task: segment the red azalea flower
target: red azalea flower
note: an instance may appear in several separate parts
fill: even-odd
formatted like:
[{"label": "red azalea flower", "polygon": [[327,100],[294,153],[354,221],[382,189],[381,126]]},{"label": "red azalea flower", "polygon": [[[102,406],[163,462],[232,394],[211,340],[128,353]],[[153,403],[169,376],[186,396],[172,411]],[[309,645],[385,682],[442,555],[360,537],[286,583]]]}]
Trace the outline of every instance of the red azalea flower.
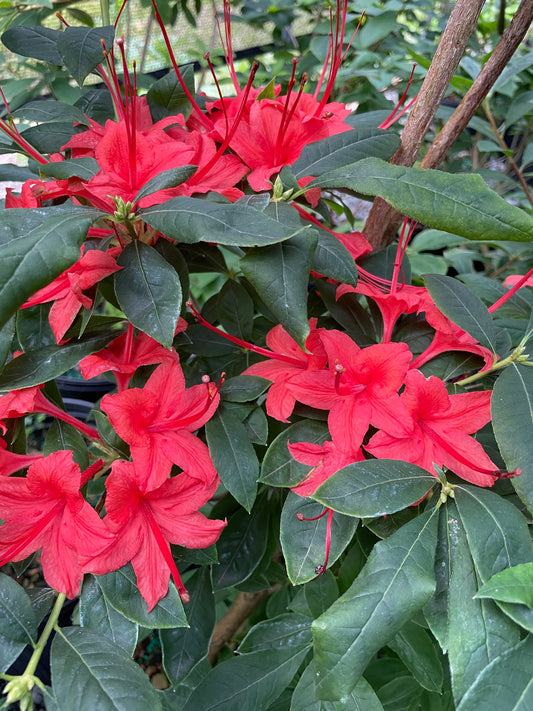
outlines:
[{"label": "red azalea flower", "polygon": [[[113,463],[112,470],[106,481],[106,522],[115,535],[113,542],[97,556],[85,559],[84,563],[87,570],[97,574],[104,574],[119,568],[131,560],[137,579],[138,587],[150,610],[166,595],[171,573],[183,602],[188,602],[189,598],[171,554],[169,543],[192,548],[203,548],[216,542],[226,522],[219,520],[209,520],[197,510],[208,501],[216,489],[218,481],[214,478],[208,486],[184,473],[165,480],[161,486],[148,492],[139,483],[138,471],[133,463],[118,460]],[[144,473],[139,479],[145,480]]]},{"label": "red azalea flower", "polygon": [[288,387],[298,401],[311,406],[329,410],[328,425],[333,438],[345,451],[358,450],[370,425],[396,432],[400,436],[404,436],[412,430],[412,418],[397,393],[403,383],[411,357],[407,344],[401,343],[379,344],[360,349],[347,334],[332,330],[322,332],[321,339],[328,355],[329,369],[324,371],[309,371],[295,375],[288,383]]},{"label": "red azalea flower", "polygon": [[207,446],[192,433],[210,419],[218,406],[219,398],[218,391],[212,383],[206,383],[186,389],[182,369],[177,361],[167,360],[156,369],[143,388],[136,388],[112,395],[105,395],[101,402],[101,409],[108,414],[111,423],[120,437],[130,445],[132,457],[136,464],[140,487],[144,491],[149,491],[160,486],[169,475],[173,464],[179,465],[189,475],[202,481],[205,486],[210,486],[217,477]]},{"label": "red azalea flower", "polygon": [[92,307],[92,298],[83,293],[104,278],[121,269],[115,262],[116,248],[107,252],[103,252],[99,250],[89,250],[73,265],[47,286],[35,293],[21,308],[26,308],[39,304],[54,301],[49,316],[50,325],[58,343],[60,342],[82,307],[88,308]]},{"label": "red azalea flower", "polygon": [[[110,342],[107,347],[82,359],[79,364],[83,377],[87,380],[103,373],[111,371],[115,374],[119,393],[127,388],[131,377],[140,366],[158,364],[168,360],[174,360],[179,361],[179,357],[174,349],[167,349],[146,334],[140,331],[134,339],[133,326],[129,324],[127,332]],[[176,334],[184,331],[187,327],[187,322],[180,316],[176,330]]]},{"label": "red azalea flower", "polygon": [[293,375],[304,370],[320,370],[326,366],[327,358],[320,336],[324,329],[316,329],[317,319],[310,319],[310,333],[306,340],[306,352],[302,350],[296,342],[281,325],[275,327],[266,335],[266,344],[273,354],[272,359],[251,365],[242,374],[259,376],[272,381],[272,385],[269,389],[266,401],[266,407],[268,415],[283,422],[288,422],[288,417],[292,414],[296,401],[294,394],[288,389],[288,383]]},{"label": "red azalea flower", "polygon": [[26,477],[0,477],[0,508],[4,522],[0,529],[0,566],[13,561],[21,561],[42,547],[41,563],[47,583],[71,599],[78,594],[84,571],[79,560],[80,554],[93,553],[109,541],[111,536],[102,520],[84,499],[79,490],[83,482],[79,466],[74,462],[71,451],[62,450],[53,453],[30,466]]},{"label": "red azalea flower", "polygon": [[40,454],[28,455],[15,453],[8,450],[6,442],[2,439],[0,439],[0,476],[8,476],[22,469],[43,458],[44,455]]},{"label": "red azalea flower", "polygon": [[2,421],[6,419],[21,417],[33,413],[44,413],[68,423],[75,427],[88,437],[92,439],[99,439],[99,434],[95,429],[78,420],[48,400],[41,391],[43,384],[31,387],[15,390],[0,396],[0,428],[6,431],[5,425]]},{"label": "red azalea flower", "polygon": [[292,488],[292,491],[302,497],[312,496],[318,487],[339,470],[350,464],[364,459],[364,455],[360,448],[346,452],[339,448],[334,441],[326,441],[321,445],[305,442],[288,443],[288,448],[291,455],[298,462],[312,466],[312,468],[301,482]]},{"label": "red azalea flower", "polygon": [[444,384],[439,378],[432,376],[427,379],[419,370],[410,370],[406,376],[406,387],[400,398],[413,419],[414,428],[408,436],[399,436],[388,432],[386,427],[372,437],[365,449],[378,458],[400,459],[418,465],[435,474],[434,464],[447,467],[464,479],[479,486],[491,486],[500,472],[477,441],[470,436],[491,420],[490,406],[491,391],[486,391],[449,395]]}]

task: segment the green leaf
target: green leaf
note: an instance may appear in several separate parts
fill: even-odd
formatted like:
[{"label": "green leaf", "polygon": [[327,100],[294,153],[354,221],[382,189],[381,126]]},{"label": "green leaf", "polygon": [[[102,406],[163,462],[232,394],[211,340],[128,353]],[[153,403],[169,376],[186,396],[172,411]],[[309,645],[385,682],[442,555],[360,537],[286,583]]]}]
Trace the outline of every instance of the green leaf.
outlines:
[{"label": "green leaf", "polygon": [[472,547],[462,524],[464,518],[458,515],[458,508],[452,503],[447,504],[447,515],[448,541],[451,573],[449,582],[448,603],[448,648],[447,652],[450,666],[453,695],[457,705],[482,670],[500,654],[518,642],[519,638],[519,630],[498,608],[492,601],[473,599],[478,587],[476,571],[471,553]]},{"label": "green leaf", "polygon": [[7,209],[2,211],[2,221],[0,228],[0,326],[6,323],[12,314],[31,296],[37,291],[47,285],[80,258],[80,247],[86,236],[87,232],[97,213],[83,208],[52,208]]},{"label": "green leaf", "polygon": [[51,163],[39,167],[41,172],[57,179],[62,180],[75,176],[88,181],[101,169],[98,163],[94,158],[87,157],[81,158]]},{"label": "green leaf", "polygon": [[438,514],[435,509],[421,515],[404,526],[387,539],[376,544],[363,569],[350,588],[320,617],[313,622],[317,692],[317,697],[328,700],[339,700],[353,689],[373,655],[395,635],[412,616],[431,596],[435,588],[433,567],[437,537]]},{"label": "green leaf", "polygon": [[245,375],[241,375],[225,380],[219,391],[222,399],[231,402],[244,403],[256,400],[270,386],[270,381],[258,376]]},{"label": "green leaf", "polygon": [[134,326],[168,348],[172,346],[174,335],[182,304],[182,291],[180,281],[174,268],[152,247],[137,240],[127,245],[120,255],[116,263],[123,268],[114,274],[115,291],[118,302],[125,315]]},{"label": "green leaf", "polygon": [[140,593],[136,583],[136,577],[130,562],[118,570],[97,577],[98,583],[105,597],[112,606],[128,619],[150,629],[155,628],[164,628],[183,627],[187,626],[187,622],[181,601],[174,584],[170,583],[167,595],[159,601],[149,613],[147,604]]},{"label": "green leaf", "polygon": [[[169,71],[167,74],[155,82],[150,88],[147,94],[147,99],[153,121],[157,122],[169,116],[174,116],[180,113],[187,119],[191,112],[191,105],[183,89],[175,72]],[[190,93],[193,97],[195,92],[194,81],[194,69],[193,64],[187,64],[180,67],[180,71],[184,82]]]},{"label": "green leaf", "polygon": [[265,552],[268,538],[268,512],[265,500],[260,497],[255,503],[250,514],[241,509],[230,518],[217,543],[219,565],[213,568],[213,586],[215,590],[232,587],[245,581],[250,577],[259,564]]},{"label": "green leaf", "polygon": [[[468,538],[470,549],[480,581],[483,583],[502,570],[519,564],[533,562],[533,545],[531,541],[526,520],[516,507],[507,500],[490,491],[464,485],[455,488],[455,499],[460,516]],[[513,620],[527,629],[533,632],[533,611],[525,606],[501,602],[498,606]]]},{"label": "green leaf", "polygon": [[519,477],[514,477],[511,481],[518,495],[533,514],[533,368],[519,365],[514,363],[501,373],[495,384],[491,400],[491,408],[494,433],[502,456],[508,469],[512,471],[518,468],[522,471]]},{"label": "green leaf", "polygon": [[425,225],[471,239],[487,241],[496,240],[533,241],[533,218],[517,207],[511,205],[488,188],[480,176],[474,175],[447,174],[437,170],[428,170],[391,165],[377,158],[369,158],[343,168],[330,171],[305,187],[347,188],[362,194],[378,196],[384,199],[394,208]]},{"label": "green leaf", "polygon": [[154,711],[161,711],[162,707],[156,691],[151,685],[148,676],[109,639],[80,628],[68,627],[57,632],[52,645],[51,660],[52,686],[54,690],[59,711],[95,711],[144,711],[148,708]]},{"label": "green leaf", "polygon": [[324,441],[330,438],[329,430],[325,422],[314,420],[303,420],[284,429],[271,443],[263,459],[261,471],[260,481],[270,486],[287,487],[292,487],[301,482],[309,472],[309,466],[298,462],[291,457],[287,444],[297,442],[308,442],[322,445]]},{"label": "green leaf", "polygon": [[237,501],[250,513],[257,493],[257,481],[259,473],[259,463],[253,446],[250,441],[247,428],[243,424],[232,412],[225,409],[220,408],[205,425],[207,441],[215,467],[223,484]]},{"label": "green leaf", "polygon": [[303,589],[304,593],[304,597],[308,608],[313,618],[317,618],[329,608],[338,599],[339,591],[336,580],[331,570],[327,570],[304,585]]},{"label": "green leaf", "polygon": [[0,328],[0,373],[8,356],[11,352],[11,348],[15,334],[15,326],[16,322],[14,315]]},{"label": "green leaf", "polygon": [[341,513],[362,518],[370,518],[393,513],[413,504],[424,496],[436,483],[435,477],[416,465],[404,462],[389,460],[375,459],[358,462],[348,465],[331,476],[313,493],[313,498],[330,508]]},{"label": "green leaf", "polygon": [[84,579],[79,601],[79,618],[81,627],[95,633],[106,637],[123,650],[127,655],[131,656],[137,643],[138,625],[125,617],[109,604],[94,576],[86,575]]},{"label": "green leaf", "polygon": [[285,613],[271,619],[264,620],[253,626],[238,647],[239,654],[246,654],[253,653],[263,650],[275,649],[300,648],[307,647],[312,643],[311,624],[311,619],[306,616],[293,613]]},{"label": "green leaf", "polygon": [[250,338],[252,332],[254,320],[254,305],[252,299],[242,284],[231,279],[228,279],[223,286],[216,299],[216,309],[217,317],[220,323],[226,331],[242,340],[246,340]]},{"label": "green leaf", "polygon": [[524,604],[533,608],[533,563],[526,563],[505,569],[491,577],[476,593],[476,598],[488,598],[500,601]]},{"label": "green leaf", "polygon": [[315,674],[314,665],[311,661],[304,671],[293,693],[291,702],[290,711],[383,711],[383,707],[379,699],[370,685],[364,678],[360,678],[358,682],[349,694],[340,701],[327,701],[317,700],[315,696]]},{"label": "green leaf", "polygon": [[29,598],[23,588],[11,578],[5,574],[0,574],[0,635],[10,643],[29,644],[33,645],[37,639],[37,620]]},{"label": "green leaf", "polygon": [[299,158],[292,166],[292,171],[297,179],[312,175],[318,177],[328,172],[372,156],[388,160],[400,145],[400,138],[395,134],[377,128],[361,127],[337,134],[309,144],[304,147]]},{"label": "green leaf", "polygon": [[266,711],[269,707],[290,683],[309,648],[295,648],[264,650],[232,658],[216,665],[190,695],[182,711],[212,711],[234,711],[238,709],[252,709],[256,711]]},{"label": "green leaf", "polygon": [[73,458],[83,472],[89,465],[89,459],[87,446],[83,437],[79,431],[74,427],[60,420],[55,419],[47,431],[44,444],[43,453],[46,456],[51,453],[60,450],[71,450],[73,453]]},{"label": "green leaf", "polygon": [[116,337],[117,331],[102,334],[83,337],[75,341],[69,341],[65,346],[47,346],[35,351],[24,353],[7,363],[0,377],[0,391],[12,390],[29,387],[48,381],[76,366],[82,358],[105,347],[112,338]]},{"label": "green leaf", "polygon": [[[84,125],[88,125],[87,119],[81,110],[73,106],[54,100],[48,100],[44,100],[32,101],[13,112],[13,116],[25,120],[39,123],[56,122],[76,122]],[[52,165],[58,165],[58,163],[39,165],[39,169],[43,171]]]},{"label": "green leaf", "polygon": [[387,645],[391,650],[395,652],[421,686],[430,691],[442,694],[443,674],[443,668],[434,641],[426,630],[410,620],[395,636]]},{"label": "green leaf", "polygon": [[133,200],[133,203],[136,203],[142,199],[158,191],[176,187],[190,178],[197,171],[197,166],[189,165],[185,165],[163,171],[143,185]]},{"label": "green leaf", "polygon": [[499,708],[506,711],[530,711],[533,706],[533,638],[530,634],[527,638],[492,661],[479,675],[465,694],[456,711],[494,711],[496,701]]},{"label": "green leaf", "polygon": [[317,246],[312,258],[311,265],[312,270],[324,276],[334,279],[340,283],[349,284],[355,287],[357,283],[357,268],[355,262],[349,252],[336,236],[319,227],[318,232],[318,241]]},{"label": "green leaf", "polygon": [[312,231],[290,239],[285,242],[260,249],[251,250],[239,261],[242,271],[275,316],[290,335],[303,347],[309,331],[307,315],[307,294],[310,266],[317,242],[316,232]]},{"label": "green leaf", "polygon": [[467,287],[455,278],[439,275],[426,275],[423,280],[432,298],[438,307],[448,318],[467,332],[482,344],[496,352],[496,341],[497,337],[496,330],[491,316],[483,302]]},{"label": "green leaf", "polygon": [[215,603],[209,575],[209,568],[206,566],[199,569],[187,580],[186,587],[191,597],[190,602],[184,605],[189,627],[164,629],[159,632],[161,642],[164,668],[169,679],[173,684],[177,684],[183,679],[199,660],[206,656],[215,621]]},{"label": "green leaf", "polygon": [[21,132],[24,139],[40,153],[48,153],[59,152],[62,146],[65,145],[76,132],[74,127],[72,121],[57,121],[55,122],[42,123],[25,129]]},{"label": "green leaf", "polygon": [[62,32],[46,27],[25,25],[11,27],[4,32],[1,37],[2,42],[8,49],[17,54],[30,57],[57,65],[62,65],[62,59],[57,49],[57,42]]},{"label": "green leaf", "polygon": [[[230,204],[224,203],[215,203],[202,199],[180,196],[159,205],[148,208],[141,212],[143,220],[170,239],[189,244],[205,241],[231,246],[250,247],[271,245],[286,240],[300,232],[308,234],[311,228],[307,226],[288,226],[278,219],[278,208],[269,209],[262,211],[243,203]],[[290,210],[295,210],[285,205]]]},{"label": "green leaf", "polygon": [[79,86],[82,86],[85,79],[99,64],[104,62],[102,39],[108,52],[112,49],[116,29],[112,26],[98,28],[68,27],[59,35],[57,42],[57,49],[67,67]]},{"label": "green leaf", "polygon": [[[299,520],[296,515],[300,513],[307,519],[315,517],[324,512],[324,507],[314,501],[300,497],[292,492],[289,492],[282,511],[280,529],[280,540],[289,578],[294,585],[305,583],[315,578],[318,572],[318,568],[324,564],[326,557],[327,515],[313,521]],[[358,519],[334,513],[332,519],[331,540],[328,564],[332,565],[342,553],[352,538],[358,523]]]}]

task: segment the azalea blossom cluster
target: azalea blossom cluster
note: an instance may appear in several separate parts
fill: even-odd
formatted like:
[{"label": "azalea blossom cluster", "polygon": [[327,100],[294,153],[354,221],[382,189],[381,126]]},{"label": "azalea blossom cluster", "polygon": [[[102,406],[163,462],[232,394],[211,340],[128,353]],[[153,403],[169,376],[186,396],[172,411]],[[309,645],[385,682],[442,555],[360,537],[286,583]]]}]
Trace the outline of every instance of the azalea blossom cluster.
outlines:
[{"label": "azalea blossom cluster", "polygon": [[[24,455],[9,451],[7,441],[0,439],[0,508],[4,522],[0,529],[0,564],[22,560],[41,548],[44,574],[48,583],[71,598],[78,594],[84,573],[107,574],[132,561],[141,593],[151,609],[166,594],[171,574],[183,601],[189,600],[169,544],[201,549],[216,542],[226,522],[207,518],[198,510],[210,500],[220,484],[208,447],[197,432],[212,418],[220,402],[218,386],[207,378],[187,388],[178,352],[164,347],[128,322],[125,332],[79,363],[86,380],[107,372],[115,374],[118,392],[104,396],[100,405],[117,435],[129,446],[129,459],[110,450],[97,430],[73,418],[45,396],[42,384],[0,395],[0,424],[5,435],[9,420],[38,412],[62,419],[85,435],[102,456],[82,472],[71,451]],[[279,87],[253,88],[254,69],[244,87],[240,87],[231,58],[231,38],[227,35],[227,57],[236,97],[208,100],[202,110],[184,82],[165,32],[172,63],[192,108],[188,119],[182,113],[153,122],[146,97],[138,97],[134,80],[129,79],[122,40],[117,43],[124,67],[124,84],[121,88],[112,53],[106,51],[99,71],[113,98],[117,118],[102,125],[92,119],[62,147],[61,153],[46,157],[23,145],[41,165],[64,162],[65,158],[94,160],[98,166],[91,176],[26,181],[19,196],[8,190],[6,208],[34,208],[66,200],[100,209],[104,216],[89,232],[78,262],[28,299],[22,309],[50,302],[49,323],[59,346],[76,336],[70,330],[80,310],[92,308],[98,284],[122,269],[117,260],[133,239],[152,245],[168,238],[143,221],[137,212],[181,195],[196,196],[214,192],[232,203],[252,191],[272,191],[274,178],[284,166],[293,164],[307,144],[351,129],[345,121],[350,112],[343,104],[329,100],[345,50],[343,43],[347,5],[339,2],[336,36],[314,93],[306,92],[306,77],[296,78],[296,61],[285,93]],[[424,287],[398,286],[399,262],[392,282],[381,282],[360,268],[358,287],[338,284],[337,299],[350,292],[376,304],[384,320],[381,343],[360,348],[347,333],[322,327],[312,318],[304,351],[280,324],[269,331],[264,349],[223,334],[240,345],[267,357],[243,371],[271,381],[265,405],[269,416],[287,424],[297,402],[326,412],[331,439],[321,444],[290,442],[289,450],[294,459],[310,467],[309,473],[293,490],[302,497],[311,496],[326,479],[346,465],[370,457],[405,460],[431,471],[444,466],[475,485],[490,486],[501,473],[472,435],[490,421],[490,390],[450,395],[445,382],[420,370],[429,360],[442,353],[457,350],[480,356],[488,370],[494,364],[494,354],[443,316]],[[392,341],[396,322],[406,314],[423,314],[435,332],[431,345],[415,358],[405,343]],[[190,175],[178,185],[146,191],[145,187],[162,173],[191,165]],[[371,249],[358,231],[344,236],[333,232],[356,260]],[[312,188],[295,208],[305,221],[320,224],[308,209],[320,195]],[[105,496],[96,504],[86,497],[87,483],[105,475]],[[143,387],[130,387],[131,380],[141,366],[153,367]],[[176,334],[185,330],[188,324],[180,317],[176,322]],[[308,176],[299,181],[303,189],[313,177]]]}]

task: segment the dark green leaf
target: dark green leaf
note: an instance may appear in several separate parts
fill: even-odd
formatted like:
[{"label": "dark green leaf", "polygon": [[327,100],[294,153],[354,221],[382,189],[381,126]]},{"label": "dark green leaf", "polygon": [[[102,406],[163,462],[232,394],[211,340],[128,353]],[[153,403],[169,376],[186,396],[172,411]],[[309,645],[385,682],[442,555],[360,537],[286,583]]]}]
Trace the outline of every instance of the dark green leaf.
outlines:
[{"label": "dark green leaf", "polygon": [[[187,119],[191,112],[191,105],[183,89],[175,72],[171,71],[151,86],[147,94],[147,99],[153,121],[156,122],[169,116],[173,116],[180,113]],[[194,68],[192,64],[187,64],[180,67],[182,78],[190,94],[194,96],[195,91],[194,84]]]},{"label": "dark green leaf", "polygon": [[307,652],[307,648],[287,648],[260,651],[231,658],[212,669],[190,696],[182,711],[236,711],[236,709],[252,709],[256,711],[265,711],[290,683]]},{"label": "dark green leaf", "polygon": [[268,510],[264,499],[260,497],[256,501],[250,514],[241,509],[231,517],[226,528],[224,528],[217,544],[219,564],[213,568],[213,586],[215,590],[231,587],[243,582],[250,577],[259,564],[266,549],[268,534]]},{"label": "dark green leaf", "polygon": [[49,163],[41,167],[41,172],[57,179],[62,180],[75,176],[88,181],[101,169],[98,163],[94,158],[88,157],[57,162]]},{"label": "dark green leaf", "polygon": [[[88,123],[87,119],[81,110],[73,106],[57,101],[49,99],[32,101],[13,112],[13,116],[27,121],[31,121],[39,123],[55,122],[59,121],[64,122],[79,123],[86,126]],[[42,170],[54,165],[59,165],[56,163],[38,166]]]},{"label": "dark green leaf", "polygon": [[496,240],[533,241],[533,219],[522,210],[510,204],[488,188],[480,175],[447,174],[437,170],[427,170],[391,165],[377,158],[369,158],[343,168],[331,171],[305,187],[348,188],[362,194],[380,196],[396,209],[414,219],[428,226],[472,239],[485,241]]},{"label": "dark green leaf", "polygon": [[262,211],[245,204],[215,203],[192,197],[179,196],[161,205],[148,208],[142,211],[143,220],[169,238],[188,244],[204,241],[213,242],[224,245],[247,247],[263,246],[279,243],[303,231],[308,234],[311,228],[307,226],[288,227],[278,219],[277,210]]},{"label": "dark green leaf", "polygon": [[197,570],[186,582],[186,586],[191,598],[190,602],[184,605],[189,627],[164,629],[159,632],[162,647],[163,663],[166,674],[173,684],[179,683],[188,673],[198,661],[206,655],[215,622],[215,605],[208,567],[204,567]]},{"label": "dark green leaf", "polygon": [[290,335],[303,347],[309,331],[307,315],[307,290],[312,256],[316,248],[317,236],[315,231],[308,232],[281,243],[260,249],[251,250],[240,261],[242,271],[275,316]]},{"label": "dark green leaf", "polygon": [[349,284],[355,287],[357,283],[357,268],[355,262],[349,252],[337,237],[323,229],[318,229],[318,241],[317,246],[312,258],[311,265],[312,270],[324,276],[334,279],[339,282],[345,284]]},{"label": "dark green leaf", "polygon": [[257,481],[259,473],[259,464],[257,456],[248,436],[247,429],[234,414],[224,409],[219,409],[205,425],[205,430],[208,444],[215,467],[223,484],[238,502],[249,512],[253,505],[257,491]]},{"label": "dark green leaf", "polygon": [[301,482],[309,472],[309,466],[298,462],[292,458],[288,449],[288,443],[305,442],[322,445],[330,436],[327,423],[315,420],[303,420],[284,429],[271,444],[263,459],[261,471],[260,481],[271,486],[291,487]]},{"label": "dark green leaf", "polygon": [[318,617],[326,611],[337,599],[339,595],[339,591],[335,577],[330,570],[327,570],[314,579],[305,584],[304,589],[304,595],[309,611],[314,618]]},{"label": "dark green leaf", "polygon": [[79,617],[81,627],[97,634],[107,637],[117,646],[126,652],[128,656],[132,655],[137,642],[138,630],[138,625],[125,617],[109,604],[93,575],[85,576],[79,601]]},{"label": "dark green leaf", "polygon": [[105,347],[111,339],[115,337],[117,332],[109,333],[90,336],[85,336],[76,341],[71,341],[63,346],[47,346],[35,351],[24,353],[8,363],[0,376],[0,391],[30,387],[50,380],[65,372],[79,363],[82,358]]},{"label": "dark green leaf", "polygon": [[220,323],[226,331],[242,340],[246,340],[250,338],[253,327],[254,306],[253,301],[244,287],[239,282],[229,279],[223,286],[216,299],[216,309],[217,317]]},{"label": "dark green leaf", "polygon": [[8,29],[3,33],[1,38],[2,42],[8,49],[17,54],[30,57],[58,65],[62,65],[62,60],[57,48],[57,42],[62,32],[46,27],[25,25],[27,26],[15,26]]},{"label": "dark green leaf", "polygon": [[383,711],[383,707],[379,699],[370,685],[365,679],[361,678],[349,694],[340,701],[327,701],[317,700],[315,696],[315,673],[314,664],[310,663],[303,673],[293,693],[291,702],[290,711]]},{"label": "dark green leaf", "polygon": [[309,144],[304,147],[299,158],[292,166],[292,171],[297,179],[312,175],[318,177],[328,172],[372,156],[386,160],[390,158],[400,145],[399,136],[374,127],[363,127],[336,134]]},{"label": "dark green leaf", "polygon": [[220,394],[222,399],[230,402],[245,403],[256,399],[269,387],[270,381],[257,376],[241,375],[225,380],[220,389]]},{"label": "dark green leaf", "polygon": [[182,304],[182,290],[176,271],[154,248],[137,240],[129,244],[121,253],[116,263],[123,268],[114,275],[116,297],[123,312],[133,325],[169,349],[172,345],[174,335]]},{"label": "dark green leaf", "polygon": [[510,471],[520,468],[521,474],[511,480],[517,493],[529,510],[533,514],[533,368],[512,363],[497,379],[491,400],[491,407],[494,432],[502,457]]},{"label": "dark green leaf", "polygon": [[185,165],[163,171],[147,182],[139,191],[133,200],[134,204],[138,202],[142,199],[158,191],[176,187],[190,178],[197,171],[197,166],[189,165]]},{"label": "dark green leaf", "polygon": [[37,638],[37,620],[29,598],[22,587],[7,575],[2,573],[0,577],[0,635],[10,643],[34,644]]},{"label": "dark green leaf", "polygon": [[533,563],[526,563],[505,569],[491,577],[476,593],[476,598],[488,598],[504,602],[521,603],[533,609]]},{"label": "dark green leaf", "polygon": [[76,132],[74,127],[72,121],[57,121],[55,122],[42,123],[25,129],[21,132],[24,139],[40,153],[48,153],[59,152],[62,146],[65,145]]},{"label": "dark green leaf", "polygon": [[2,212],[2,221],[0,228],[0,327],[34,293],[48,284],[80,258],[80,247],[97,212],[80,208],[56,208],[15,209],[7,209]]},{"label": "dark green leaf", "polygon": [[[300,520],[296,517],[299,512],[307,519],[318,516],[324,511],[324,507],[314,501],[297,496],[294,492],[289,492],[282,511],[280,530],[280,539],[288,575],[294,585],[305,583],[316,577],[320,566],[324,564],[326,557],[327,514],[317,520],[312,521]],[[332,518],[331,541],[328,564],[332,565],[342,553],[353,536],[358,523],[358,519],[334,513]]]},{"label": "dark green leaf", "polygon": [[457,514],[457,509],[453,503],[448,503],[447,510],[448,541],[451,572],[448,597],[448,654],[454,699],[458,703],[479,674],[491,661],[518,642],[519,630],[498,608],[492,601],[473,599],[478,587],[476,572],[470,551],[471,545],[461,521],[462,517]]},{"label": "dark green leaf", "polygon": [[15,332],[15,316],[12,316],[0,329],[0,373],[10,352]]},{"label": "dark green leaf", "polygon": [[85,79],[99,64],[104,62],[102,39],[108,52],[112,49],[115,33],[113,26],[99,28],[67,27],[59,36],[57,43],[57,49],[67,67],[78,84],[82,86]]},{"label": "dark green leaf", "polygon": [[83,472],[89,465],[89,459],[87,446],[83,437],[79,431],[74,427],[60,420],[55,419],[46,434],[43,452],[45,456],[53,452],[60,450],[71,450],[73,453],[73,458]]},{"label": "dark green leaf", "polygon": [[350,464],[328,478],[313,494],[313,498],[330,508],[345,514],[362,518],[369,518],[393,513],[413,504],[424,496],[435,484],[435,477],[422,468],[409,463],[391,460],[373,459]]},{"label": "dark green leaf", "polygon": [[105,597],[112,606],[128,619],[150,629],[155,628],[164,628],[185,627],[187,622],[181,601],[174,584],[170,583],[167,595],[159,601],[149,613],[147,603],[142,597],[136,584],[136,577],[130,563],[116,571],[97,577],[98,583]]},{"label": "dark green leaf", "polygon": [[436,644],[426,630],[410,620],[387,645],[391,649],[396,653],[420,685],[426,689],[440,694],[442,690],[443,678],[443,670],[440,658],[437,652]]},{"label": "dark green leaf", "polygon": [[495,711],[495,701],[499,709],[507,711],[529,711],[533,706],[533,637],[530,635],[524,640],[495,659],[482,671],[465,694],[456,711]]},{"label": "dark green leaf", "polygon": [[155,690],[150,683],[148,676],[119,648],[108,638],[77,627],[62,628],[56,635],[52,645],[51,660],[52,683],[59,711],[96,711],[144,711],[148,708],[154,711],[162,711],[161,703]]},{"label": "dark green leaf", "polygon": [[269,649],[306,648],[312,643],[311,624],[311,618],[302,615],[291,613],[287,613],[271,619],[264,620],[253,626],[239,646],[238,650],[239,654],[247,654]]},{"label": "dark green leaf", "polygon": [[329,700],[338,700],[351,691],[361,676],[372,656],[396,634],[418,609],[425,604],[435,589],[433,566],[437,539],[437,528],[438,516],[436,510],[431,510],[413,520],[391,536],[375,546],[360,574],[346,593],[313,623],[317,690],[317,696]]},{"label": "dark green leaf", "polygon": [[40,349],[44,347],[56,345],[56,340],[52,330],[49,324],[49,318],[50,304],[46,303],[19,310],[16,315],[16,332],[18,340],[24,352]]},{"label": "dark green leaf", "polygon": [[432,298],[440,310],[451,320],[485,346],[496,352],[496,329],[493,323],[492,318],[483,302],[464,285],[455,278],[439,275],[428,275],[424,277],[425,284]]}]

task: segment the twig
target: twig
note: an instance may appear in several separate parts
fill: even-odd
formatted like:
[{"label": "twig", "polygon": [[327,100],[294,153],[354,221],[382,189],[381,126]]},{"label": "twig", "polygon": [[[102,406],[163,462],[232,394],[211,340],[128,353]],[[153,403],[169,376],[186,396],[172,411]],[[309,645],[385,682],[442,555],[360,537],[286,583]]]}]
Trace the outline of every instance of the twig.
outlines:
[{"label": "twig", "polygon": [[507,155],[508,148],[499,131],[487,99],[483,105],[483,109],[488,119],[492,129],[505,157],[508,161],[522,186],[527,198],[533,207],[533,197],[519,167],[511,155]]},{"label": "twig", "polygon": [[225,645],[236,633],[246,620],[251,613],[263,600],[274,592],[279,586],[273,588],[254,593],[244,592],[239,592],[235,600],[222,618],[215,626],[211,640],[208,653],[208,659],[212,666],[215,664],[220,652]]},{"label": "twig", "polygon": [[[391,159],[391,164],[409,166],[414,164],[420,146],[426,134],[449,84],[457,68],[469,39],[476,26],[478,18],[485,0],[457,0],[442,36],[415,103],[411,111],[402,135],[401,146]],[[380,198],[376,198],[364,229],[363,233],[375,249],[379,249],[392,241],[396,232],[399,213]]]}]

